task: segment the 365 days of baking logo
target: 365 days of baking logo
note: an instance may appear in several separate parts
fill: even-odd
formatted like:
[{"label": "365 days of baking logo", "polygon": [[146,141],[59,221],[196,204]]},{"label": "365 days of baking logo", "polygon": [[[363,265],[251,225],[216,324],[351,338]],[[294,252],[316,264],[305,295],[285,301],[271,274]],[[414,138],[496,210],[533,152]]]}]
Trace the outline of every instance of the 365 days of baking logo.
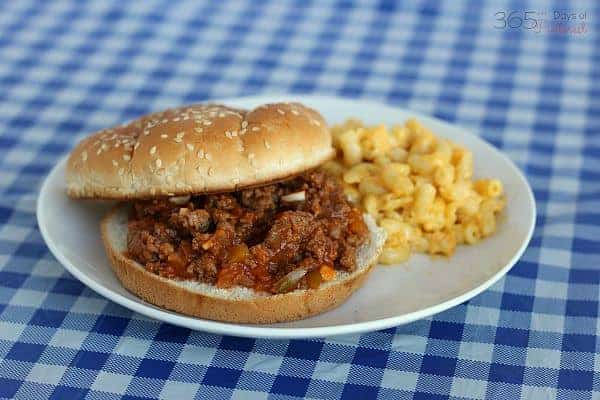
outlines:
[{"label": "365 days of baking logo", "polygon": [[565,35],[581,35],[586,34],[589,30],[589,15],[587,11],[543,10],[500,10],[493,14],[495,19],[494,29],[510,31],[519,30],[536,33],[562,34]]}]

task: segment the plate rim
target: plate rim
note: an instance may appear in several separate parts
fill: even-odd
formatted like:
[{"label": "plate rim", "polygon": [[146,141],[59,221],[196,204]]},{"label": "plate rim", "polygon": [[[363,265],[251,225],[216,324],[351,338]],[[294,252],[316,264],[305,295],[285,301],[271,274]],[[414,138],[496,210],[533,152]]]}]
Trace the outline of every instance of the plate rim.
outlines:
[{"label": "plate rim", "polygon": [[135,301],[115,292],[88,276],[78,268],[62,253],[49,233],[45,223],[48,210],[42,204],[50,189],[50,177],[54,176],[66,163],[68,155],[63,156],[54,166],[46,176],[40,189],[36,201],[36,218],[41,235],[52,254],[66,270],[91,289],[105,298],[133,311],[150,318],[186,328],[215,334],[253,338],[287,339],[308,338],[318,338],[375,331],[403,325],[440,313],[464,302],[478,295],[500,280],[519,260],[530,243],[535,227],[537,216],[537,207],[531,186],[522,172],[508,156],[479,136],[455,124],[406,108],[387,103],[366,99],[319,95],[266,93],[252,96],[243,96],[218,99],[208,99],[203,102],[269,102],[285,100],[305,102],[315,101],[351,102],[390,107],[411,114],[417,118],[428,119],[452,129],[459,129],[478,140],[507,163],[517,178],[527,189],[527,199],[531,214],[528,231],[525,239],[507,263],[483,283],[464,293],[432,306],[407,313],[379,319],[338,325],[302,328],[294,327],[277,327],[246,324],[237,324],[197,318],[162,309],[142,300]]}]

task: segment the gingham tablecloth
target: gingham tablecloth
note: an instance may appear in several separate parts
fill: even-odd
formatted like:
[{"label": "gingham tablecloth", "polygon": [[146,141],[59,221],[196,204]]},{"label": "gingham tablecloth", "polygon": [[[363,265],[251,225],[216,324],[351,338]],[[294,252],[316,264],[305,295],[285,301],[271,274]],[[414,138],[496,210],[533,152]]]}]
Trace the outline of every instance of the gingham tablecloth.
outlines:
[{"label": "gingham tablecloth", "polygon": [[[600,12],[596,3],[413,2],[409,4],[319,1],[290,3],[274,1],[260,5],[231,0],[204,3],[168,1],[127,2],[31,1],[0,2],[0,396],[25,399],[212,398],[484,399],[600,398],[599,349],[600,223]],[[242,339],[195,332],[150,320],[106,300],[78,282],[50,254],[36,225],[35,206],[40,183],[58,159],[83,135],[159,108],[206,99],[269,92],[307,92],[377,100],[438,116],[476,132],[508,154],[525,172],[538,201],[538,222],[531,245],[507,277],[474,299],[436,316],[401,327],[363,335],[288,341]],[[575,20],[564,23],[566,30],[553,20],[555,11],[572,11],[587,24],[578,34]],[[535,20],[547,19],[539,34],[513,18],[533,9]],[[517,10],[507,28],[502,28],[502,14]]]}]

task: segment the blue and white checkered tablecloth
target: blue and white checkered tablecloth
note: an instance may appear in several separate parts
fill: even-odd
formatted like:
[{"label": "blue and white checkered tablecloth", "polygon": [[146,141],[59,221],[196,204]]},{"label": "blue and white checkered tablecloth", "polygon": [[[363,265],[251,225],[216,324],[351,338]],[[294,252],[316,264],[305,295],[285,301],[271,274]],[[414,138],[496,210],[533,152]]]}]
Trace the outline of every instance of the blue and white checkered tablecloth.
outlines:
[{"label": "blue and white checkered tablecloth", "polygon": [[[585,399],[600,398],[599,314],[600,264],[600,9],[594,2],[414,2],[410,3],[327,1],[248,3],[237,0],[210,2],[146,1],[20,1],[0,1],[0,397],[27,399],[257,398],[440,399]],[[39,185],[55,163],[82,135],[167,106],[213,98],[269,92],[319,93],[377,100],[431,114],[467,127],[506,152],[526,173],[538,200],[538,220],[532,243],[508,276],[474,299],[439,315],[401,327],[363,335],[287,341],[243,339],[195,332],[150,320],[104,299],[77,281],[51,256],[36,225],[35,206]],[[575,12],[575,21],[555,21],[555,12]],[[539,33],[532,28],[545,20]]]}]

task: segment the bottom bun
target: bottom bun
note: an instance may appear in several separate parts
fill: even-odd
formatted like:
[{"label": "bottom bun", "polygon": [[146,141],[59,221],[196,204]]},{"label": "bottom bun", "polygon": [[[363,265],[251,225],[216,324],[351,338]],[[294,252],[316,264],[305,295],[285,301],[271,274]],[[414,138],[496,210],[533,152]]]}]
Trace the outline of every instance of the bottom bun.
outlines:
[{"label": "bottom bun", "polygon": [[338,271],[335,279],[324,283],[317,289],[296,290],[282,294],[269,294],[242,287],[222,289],[212,285],[189,280],[178,280],[168,279],[147,271],[142,265],[124,255],[127,247],[128,217],[128,206],[118,204],[103,220],[101,226],[103,242],[114,272],[125,288],[146,301],[160,307],[192,316],[214,320],[242,323],[270,323],[297,320],[321,313],[340,305],[363,283],[380,254],[386,237],[385,231],[377,227],[374,221],[366,215],[365,220],[370,232],[370,240],[360,248],[357,257],[358,268],[352,273]]}]

